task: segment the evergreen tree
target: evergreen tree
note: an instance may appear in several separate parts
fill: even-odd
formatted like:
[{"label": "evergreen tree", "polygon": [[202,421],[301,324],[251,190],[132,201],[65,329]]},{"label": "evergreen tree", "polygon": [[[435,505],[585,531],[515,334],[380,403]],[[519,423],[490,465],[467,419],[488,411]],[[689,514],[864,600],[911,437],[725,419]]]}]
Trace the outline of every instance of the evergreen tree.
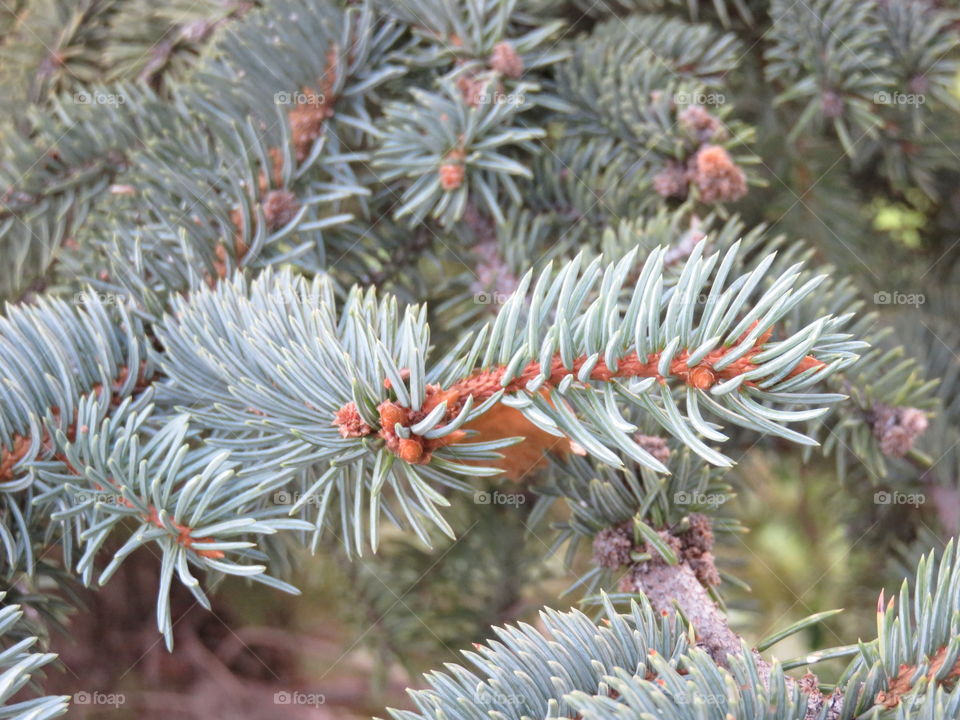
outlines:
[{"label": "evergreen tree", "polygon": [[[381,628],[388,659],[414,669],[445,646],[493,637],[410,693],[415,710],[390,710],[393,718],[954,718],[960,716],[960,579],[959,520],[956,296],[959,156],[958,17],[951,4],[924,0],[595,0],[300,0],[153,2],[146,0],[14,0],[0,11],[0,82],[5,111],[0,122],[0,444],[0,717],[40,719],[67,713],[70,697],[43,694],[54,653],[37,651],[76,600],[75,583],[98,588],[149,550],[157,556],[155,625],[174,654],[173,598],[179,584],[205,609],[234,578],[295,595],[294,570],[313,553],[346,602],[385,618],[378,573],[429,578],[432,591],[460,597],[447,614],[423,600]],[[723,593],[743,582],[717,560],[718,547],[746,528],[721,509],[737,488],[736,461],[766,447],[811,463],[830,457],[836,483],[875,502],[863,511],[872,553],[901,560],[902,590],[877,604],[876,637],[779,663],[767,648],[834,615],[821,611],[751,644],[730,628]],[[523,545],[531,534],[552,539],[573,587],[532,625],[511,625],[513,606],[547,561]],[[819,680],[808,667],[840,658],[848,665],[834,684]],[[902,496],[933,498],[925,513],[902,513]]]}]

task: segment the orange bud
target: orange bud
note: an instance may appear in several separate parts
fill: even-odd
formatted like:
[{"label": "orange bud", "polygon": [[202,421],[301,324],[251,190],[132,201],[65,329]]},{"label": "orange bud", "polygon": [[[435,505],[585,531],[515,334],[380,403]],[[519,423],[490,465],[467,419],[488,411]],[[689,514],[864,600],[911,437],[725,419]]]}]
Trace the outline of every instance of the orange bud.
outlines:
[{"label": "orange bud", "polygon": [[448,410],[458,405],[461,398],[460,392],[455,389],[450,389],[444,390],[436,386],[428,386],[427,395],[423,404],[422,412],[426,414],[433,410],[436,406],[443,402],[447,403]]},{"label": "orange bud", "polygon": [[389,431],[393,431],[394,425],[398,423],[404,426],[408,418],[407,409],[388,401],[381,404],[379,408],[381,423],[381,427],[385,428]]},{"label": "orange bud", "polygon": [[794,376],[812,368],[820,368],[825,366],[825,363],[824,363],[812,355],[808,355],[800,360],[790,373],[790,376]]},{"label": "orange bud", "polygon": [[457,163],[445,163],[439,167],[439,174],[441,186],[444,190],[449,191],[459,188],[463,183],[466,174],[464,165]]},{"label": "orange bud", "polygon": [[689,373],[687,381],[689,385],[699,389],[705,390],[711,388],[716,381],[716,374],[711,368],[704,366],[695,366]]},{"label": "orange bud", "polygon": [[400,438],[398,445],[398,456],[407,463],[415,464],[419,462],[423,454],[423,446],[419,440],[412,438]]}]

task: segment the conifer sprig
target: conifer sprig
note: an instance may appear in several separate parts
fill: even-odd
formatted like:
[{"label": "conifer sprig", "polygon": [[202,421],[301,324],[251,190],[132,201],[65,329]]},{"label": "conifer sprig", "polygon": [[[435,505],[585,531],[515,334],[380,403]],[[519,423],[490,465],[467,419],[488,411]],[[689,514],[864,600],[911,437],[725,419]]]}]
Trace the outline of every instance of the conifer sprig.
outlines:
[{"label": "conifer sprig", "polygon": [[[549,706],[561,717],[577,713],[586,718],[632,718],[642,714],[681,718],[757,717],[784,720],[878,717],[946,720],[956,708],[958,695],[952,690],[960,657],[955,616],[958,558],[952,541],[938,563],[930,556],[920,561],[913,589],[906,580],[898,596],[886,603],[882,594],[878,604],[878,639],[859,643],[859,650],[830,696],[821,694],[812,675],[797,681],[785,675],[779,663],[768,664],[746,645],[718,662],[693,643],[695,629],[670,612],[660,616],[642,595],[622,614],[617,613],[610,598],[602,597],[603,612],[599,628],[581,613],[545,613],[543,632],[531,627],[495,628],[498,641],[463,654],[475,670],[448,664],[446,674],[428,674],[429,689],[411,692],[418,712],[392,711],[394,720],[414,720],[442,713],[454,719],[475,717],[477,713],[499,711],[509,717],[522,717],[527,708]],[[550,663],[549,679],[541,669]]]},{"label": "conifer sprig", "polygon": [[[20,691],[39,675],[43,674],[41,668],[47,666],[56,659],[56,654],[33,651],[39,639],[35,637],[17,638],[16,630],[24,614],[20,604],[3,604],[0,608],[0,636],[2,644],[0,648],[0,715],[11,720],[45,720],[63,715],[68,710],[69,696],[45,696],[21,699]],[[6,598],[6,593],[0,593],[0,603]],[[16,695],[17,701],[10,702]]]},{"label": "conifer sprig", "polygon": [[[586,539],[593,561],[573,587],[593,595],[616,584],[619,596],[601,596],[602,626],[578,613],[544,613],[545,634],[527,626],[496,630],[497,638],[412,694],[418,710],[394,717],[744,718],[954,718],[958,707],[957,550],[921,562],[915,587],[878,612],[878,639],[776,664],[744,645],[723,616],[722,581],[742,583],[714,563],[714,538],[742,528],[718,509],[734,492],[724,473],[748,437],[767,436],[834,453],[839,473],[954,489],[954,357],[944,362],[943,413],[935,419],[934,384],[882,328],[830,248],[768,235],[760,220],[807,233],[781,201],[810,210],[846,249],[877,244],[858,200],[909,202],[923,221],[918,259],[953,220],[948,199],[955,171],[957,38],[955,13],[941,4],[900,0],[783,2],[658,0],[400,0],[155,3],[139,0],[80,3],[19,0],[0,14],[0,92],[12,101],[0,137],[0,297],[13,300],[0,319],[0,583],[11,590],[0,613],[0,705],[50,661],[19,624],[18,589],[77,574],[87,586],[106,582],[139,547],[161,554],[156,624],[172,643],[171,590],[180,581],[202,606],[226,574],[288,590],[292,551],[299,542],[349,563],[351,555],[390,546],[401,572],[430,565],[431,542],[458,562],[478,560],[452,537],[475,508],[461,495],[506,478],[537,505],[484,547],[486,558],[513,544],[508,561],[457,576],[477,604],[524,578],[509,565],[528,550],[518,537],[567,504],[553,540],[574,567]],[[783,670],[850,655],[855,659],[828,698],[812,676],[792,680]],[[65,697],[0,707],[0,717],[47,718],[64,712]],[[338,596],[372,595],[366,565]],[[481,546],[503,517],[493,512],[469,540]],[[816,615],[770,635],[761,647],[815,623]],[[412,533],[385,539],[384,521]]]},{"label": "conifer sprig", "polygon": [[238,466],[227,451],[192,450],[188,415],[173,416],[156,429],[150,427],[153,410],[147,394],[133,403],[128,399],[106,419],[101,400],[91,396],[82,401],[76,417],[80,428],[88,428],[74,441],[58,430],[55,460],[37,466],[39,492],[34,503],[46,505],[53,521],[61,525],[66,556],[71,558],[74,541],[80,552],[74,568],[87,585],[95,575],[95,561],[128,520],[137,526],[97,576],[98,584],[105,584],[127,557],[142,545],[153,544],[162,552],[156,622],[170,648],[173,641],[169,594],[174,573],[205,609],[211,606],[192,568],[210,576],[237,575],[297,594],[291,585],[265,574],[267,555],[257,548],[256,538],[283,530],[310,530],[310,524],[287,517],[285,507],[264,503],[264,498],[279,484],[269,475],[250,473],[237,477]]},{"label": "conifer sprig", "polygon": [[502,221],[502,212],[496,198],[505,193],[519,202],[521,192],[513,176],[530,177],[530,171],[514,155],[517,149],[528,153],[537,152],[532,140],[544,137],[545,131],[539,128],[522,126],[513,119],[526,103],[525,95],[537,89],[531,84],[519,84],[509,96],[498,90],[492,78],[478,90],[483,99],[472,106],[461,101],[459,91],[450,83],[445,83],[441,93],[413,92],[416,105],[397,103],[385,107],[386,130],[373,162],[381,180],[388,182],[400,178],[415,178],[403,192],[402,202],[395,212],[397,218],[410,217],[410,224],[421,222],[429,214],[448,226],[463,216],[469,193],[481,199],[484,209]]},{"label": "conifer sprig", "polygon": [[[783,426],[784,422],[807,420],[822,415],[825,409],[781,410],[758,401],[813,405],[841,399],[833,394],[803,392],[856,359],[855,350],[863,346],[838,330],[846,320],[824,317],[780,341],[771,340],[777,322],[825,279],[813,277],[797,289],[791,287],[800,270],[792,267],[761,293],[756,289],[774,257],[767,258],[753,272],[736,279],[727,278],[738,252],[736,245],[723,256],[702,257],[702,244],[692,253],[676,286],[664,292],[663,249],[654,250],[645,262],[632,290],[625,285],[636,260],[634,252],[604,267],[599,257],[582,270],[579,257],[555,273],[543,271],[528,298],[533,275],[528,274],[472,351],[444,373],[450,381],[431,391],[413,368],[394,366],[391,382],[397,397],[378,407],[380,418],[368,423],[371,433],[379,429],[390,447],[408,462],[428,462],[432,444],[458,430],[460,424],[448,425],[470,400],[475,406],[496,399],[522,411],[532,423],[550,434],[563,434],[614,467],[622,465],[613,448],[658,471],[667,469],[628,437],[638,428],[624,419],[618,406],[634,404],[712,463],[729,466],[729,460],[698,438],[699,434],[717,443],[726,437],[702,417],[701,407],[729,422],[806,443],[814,441]],[[397,424],[407,433],[392,444]],[[409,381],[401,378],[400,369],[409,369]],[[675,395],[685,399],[685,414]]]},{"label": "conifer sprig", "polygon": [[265,275],[249,284],[239,278],[178,301],[157,334],[167,351],[163,371],[172,380],[166,392],[212,432],[208,443],[233,449],[234,457],[257,465],[281,463],[283,477],[301,476],[305,492],[293,511],[316,502],[318,530],[334,507],[340,507],[342,534],[357,549],[365,524],[375,547],[380,515],[403,518],[426,539],[424,520],[450,531],[436,508],[449,502],[432,485],[464,489],[462,477],[498,473],[475,466],[516,439],[470,437],[470,423],[501,402],[520,410],[536,428],[572,441],[611,466],[623,464],[614,449],[660,473],[667,468],[629,437],[637,427],[625,419],[622,408],[635,406],[710,462],[729,466],[730,461],[706,443],[726,438],[700,409],[733,423],[807,443],[814,441],[784,425],[820,416],[839,395],[810,391],[818,382],[854,361],[861,344],[840,331],[844,319],[822,318],[780,340],[771,339],[780,319],[819,285],[820,277],[793,288],[800,268],[791,268],[762,292],[758,289],[772,257],[746,276],[728,278],[738,250],[735,246],[723,256],[694,251],[675,288],[664,290],[662,249],[652,252],[634,285],[626,282],[637,260],[634,253],[604,267],[598,258],[583,269],[578,259],[555,273],[546,269],[534,285],[529,273],[493,323],[434,362],[423,350],[431,346],[424,308],[412,305],[401,312],[395,300],[354,288],[339,310],[330,280],[303,281],[285,273]]}]

